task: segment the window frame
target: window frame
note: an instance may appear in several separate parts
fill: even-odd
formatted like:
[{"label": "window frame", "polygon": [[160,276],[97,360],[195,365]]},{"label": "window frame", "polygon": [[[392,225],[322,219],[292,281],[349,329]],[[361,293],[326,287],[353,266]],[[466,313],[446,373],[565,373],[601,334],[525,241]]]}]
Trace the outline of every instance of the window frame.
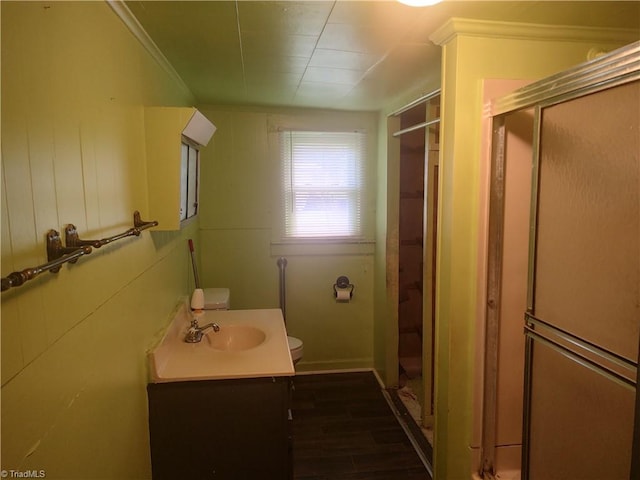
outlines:
[{"label": "window frame", "polygon": [[[364,218],[366,147],[367,137],[366,132],[359,130],[314,130],[282,129],[279,136],[280,159],[282,171],[281,179],[282,211],[283,227],[281,233],[281,239],[286,242],[323,241],[360,241],[364,239]],[[322,207],[314,211],[313,204]],[[325,173],[324,168],[330,168],[329,174]],[[340,203],[346,204],[342,209]],[[338,220],[332,221],[332,216]],[[308,212],[304,211],[308,205]]]}]

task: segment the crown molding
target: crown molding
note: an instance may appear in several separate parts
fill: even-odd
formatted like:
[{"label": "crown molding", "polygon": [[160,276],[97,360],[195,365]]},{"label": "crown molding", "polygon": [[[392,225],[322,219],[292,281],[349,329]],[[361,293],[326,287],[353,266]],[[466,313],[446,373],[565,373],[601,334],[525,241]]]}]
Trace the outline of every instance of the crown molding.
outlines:
[{"label": "crown molding", "polygon": [[538,24],[479,20],[453,17],[429,36],[429,40],[438,45],[443,46],[458,35],[495,38],[557,41],[599,42],[609,44],[613,43],[620,44],[627,44],[636,41],[640,36],[639,32],[634,29],[625,29]]},{"label": "crown molding", "polygon": [[139,42],[147,51],[156,62],[177,84],[183,91],[193,97],[193,94],[184,81],[156,44],[126,5],[123,0],[104,0],[107,4],[120,19]]}]

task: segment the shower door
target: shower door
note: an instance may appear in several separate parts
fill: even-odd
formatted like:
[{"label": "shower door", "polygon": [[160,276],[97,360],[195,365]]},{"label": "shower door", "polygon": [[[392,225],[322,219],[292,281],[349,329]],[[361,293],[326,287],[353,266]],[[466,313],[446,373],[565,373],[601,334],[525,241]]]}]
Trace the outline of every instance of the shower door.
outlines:
[{"label": "shower door", "polygon": [[536,108],[536,127],[537,151],[534,158],[528,304],[525,320],[526,349],[523,442],[523,478],[534,480],[572,479],[629,479],[631,466],[640,316],[640,81],[636,80],[598,91],[540,103]]}]

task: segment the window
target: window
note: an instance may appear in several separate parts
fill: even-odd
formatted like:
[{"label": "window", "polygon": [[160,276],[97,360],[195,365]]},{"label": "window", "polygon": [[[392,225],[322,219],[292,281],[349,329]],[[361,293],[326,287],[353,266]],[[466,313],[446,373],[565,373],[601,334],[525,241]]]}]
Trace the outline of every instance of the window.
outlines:
[{"label": "window", "polygon": [[187,143],[183,140],[181,144],[181,172],[180,195],[180,220],[181,222],[197,215],[198,211],[198,181],[199,159],[199,151],[193,146]]},{"label": "window", "polygon": [[353,239],[362,237],[363,173],[365,153],[365,134],[361,132],[337,132],[283,131],[280,137],[281,156],[283,163],[284,225],[284,239]]}]

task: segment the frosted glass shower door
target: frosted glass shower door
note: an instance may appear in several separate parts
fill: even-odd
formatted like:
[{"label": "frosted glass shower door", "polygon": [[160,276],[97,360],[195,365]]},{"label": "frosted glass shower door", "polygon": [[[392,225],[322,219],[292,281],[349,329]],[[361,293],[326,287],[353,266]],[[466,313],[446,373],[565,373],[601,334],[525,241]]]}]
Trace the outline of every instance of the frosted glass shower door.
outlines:
[{"label": "frosted glass shower door", "polygon": [[528,390],[525,395],[525,467],[530,480],[571,479],[629,479],[635,403],[635,363],[638,358],[640,311],[640,83],[636,81],[540,109],[537,194],[535,198],[535,242],[532,250],[529,309],[526,315]]}]

